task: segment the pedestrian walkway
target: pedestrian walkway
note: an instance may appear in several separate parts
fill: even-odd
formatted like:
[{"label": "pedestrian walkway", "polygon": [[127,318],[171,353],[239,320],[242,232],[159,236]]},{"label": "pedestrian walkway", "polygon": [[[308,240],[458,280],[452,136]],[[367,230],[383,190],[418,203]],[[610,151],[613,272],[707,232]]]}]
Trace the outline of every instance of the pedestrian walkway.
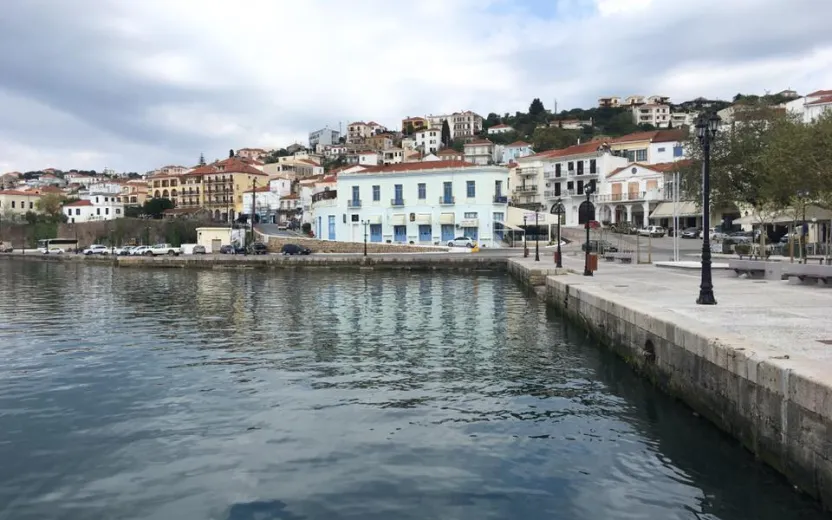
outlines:
[{"label": "pedestrian walkway", "polygon": [[[813,360],[832,362],[832,288],[823,286],[793,285],[786,281],[739,279],[731,272],[717,270],[713,272],[714,291],[718,304],[714,306],[702,306],[695,303],[699,293],[700,272],[696,270],[661,269],[651,265],[632,265],[602,262],[592,277],[583,277],[584,257],[580,252],[564,253],[563,264],[572,273],[570,283],[590,284],[602,289],[618,300],[624,298],[665,312],[669,311],[712,327],[715,336],[722,331],[750,340],[755,344],[775,348],[784,355],[804,357]],[[534,269],[536,265],[547,269],[554,265],[553,256],[549,255],[534,263],[533,258],[519,259]]]}]

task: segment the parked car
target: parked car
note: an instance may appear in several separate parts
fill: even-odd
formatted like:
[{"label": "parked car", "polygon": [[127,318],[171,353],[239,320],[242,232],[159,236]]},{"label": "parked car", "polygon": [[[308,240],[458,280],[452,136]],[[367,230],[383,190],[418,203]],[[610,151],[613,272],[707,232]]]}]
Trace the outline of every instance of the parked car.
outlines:
[{"label": "parked car", "polygon": [[[595,253],[600,252],[618,252],[618,248],[609,242],[605,240],[590,240],[589,243],[590,251]],[[581,247],[582,251],[587,252],[587,242],[582,242]]]},{"label": "parked car", "polygon": [[197,254],[206,254],[207,252],[206,247],[202,245],[194,245],[192,249],[192,254],[196,255]]},{"label": "parked car", "polygon": [[150,246],[139,246],[132,249],[130,253],[131,256],[149,256],[152,254],[150,250]]},{"label": "parked car", "polygon": [[284,255],[308,255],[312,253],[311,249],[300,245],[294,244],[285,244],[281,249],[281,253]]},{"label": "parked car", "polygon": [[448,242],[448,247],[465,247],[474,248],[474,242],[471,238],[462,236],[463,237],[457,237],[452,240]]},{"label": "parked car", "polygon": [[267,246],[263,243],[259,242],[254,243],[249,245],[248,250],[248,254],[259,255],[263,255],[268,254],[268,250]]},{"label": "parked car", "polygon": [[39,251],[44,254],[62,254],[65,252],[63,248],[57,247],[52,247],[47,250],[46,248],[40,248]]},{"label": "parked car", "polygon": [[105,255],[109,254],[110,250],[107,246],[98,244],[91,245],[83,251],[83,254],[88,256],[97,254],[100,255]]},{"label": "parked car", "polygon": [[660,238],[665,236],[665,229],[660,226],[651,225],[641,229],[639,229],[638,234],[640,236],[647,236],[655,238]]},{"label": "parked car", "polygon": [[245,254],[245,248],[236,245],[223,245],[220,249],[220,254]]},{"label": "parked car", "polygon": [[734,232],[729,234],[727,238],[728,238],[735,243],[749,243],[753,241],[754,237],[753,232],[743,231]]},{"label": "parked car", "polygon": [[697,228],[691,227],[683,230],[680,235],[681,238],[694,239],[701,237],[701,231]]},{"label": "parked car", "polygon": [[125,256],[130,255],[130,251],[132,251],[133,247],[134,246],[124,246],[122,247],[118,247],[113,250],[113,254],[120,256]]},{"label": "parked car", "polygon": [[610,231],[622,234],[635,235],[638,231],[637,227],[625,222],[626,223],[618,223],[610,225]]},{"label": "parked car", "polygon": [[161,244],[157,244],[150,247],[150,251],[153,256],[166,255],[173,256],[177,256],[181,253],[180,248],[172,246],[173,245],[166,243]]}]

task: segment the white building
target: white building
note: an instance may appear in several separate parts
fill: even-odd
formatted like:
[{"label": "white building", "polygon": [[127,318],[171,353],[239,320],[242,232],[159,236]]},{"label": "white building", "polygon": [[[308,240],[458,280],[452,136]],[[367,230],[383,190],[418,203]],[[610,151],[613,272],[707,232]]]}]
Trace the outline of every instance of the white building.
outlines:
[{"label": "white building", "polygon": [[514,128],[508,125],[504,124],[499,124],[488,128],[487,132],[489,136],[490,135],[501,134],[505,133],[514,132]]},{"label": "white building", "polygon": [[613,223],[628,222],[640,227],[647,227],[650,215],[662,201],[667,200],[664,191],[664,180],[666,167],[674,163],[667,163],[659,165],[652,165],[632,164],[621,166],[610,172],[598,186],[597,195],[593,198],[596,205],[596,220]]},{"label": "white building", "polygon": [[309,149],[315,149],[319,145],[333,145],[338,144],[340,137],[340,132],[331,129],[327,127],[309,133]]},{"label": "white building", "polygon": [[441,146],[441,127],[439,128],[433,128],[425,129],[414,132],[413,137],[415,141],[415,145],[417,150],[424,154],[437,153]]},{"label": "white building", "polygon": [[672,124],[673,128],[681,128],[685,126],[693,127],[698,116],[698,112],[671,112],[670,117]]},{"label": "white building", "polygon": [[383,164],[387,165],[394,164],[398,164],[404,162],[404,150],[401,148],[389,148],[382,151],[382,160]]},{"label": "white building", "polygon": [[643,104],[632,107],[633,122],[636,124],[649,124],[659,128],[666,128],[669,124],[671,120],[670,115],[670,106],[662,104]]},{"label": "white building", "polygon": [[97,221],[113,220],[124,216],[124,204],[118,201],[118,197],[108,193],[102,194],[92,194],[83,199],[63,205],[63,211],[67,217],[69,223],[79,223]]},{"label": "white building", "polygon": [[94,182],[87,185],[87,190],[92,193],[106,194],[117,194],[121,193],[123,187],[123,183],[115,181],[106,178],[102,178]]},{"label": "white building", "polygon": [[426,116],[429,127],[440,131],[440,137],[444,121],[448,121],[452,139],[471,136],[479,134],[482,130],[483,126],[483,118],[477,114],[471,111],[465,111],[442,115],[430,115]]},{"label": "white building", "polygon": [[380,164],[381,157],[379,153],[374,151],[364,151],[357,154],[358,158],[358,164],[362,166],[376,166]]},{"label": "white building", "polygon": [[502,154],[502,146],[499,147],[489,140],[485,139],[480,139],[464,144],[464,161],[478,165],[488,165],[500,161]]},{"label": "white building", "polygon": [[314,221],[313,228],[317,237],[327,240],[363,242],[366,222],[369,241],[376,243],[427,244],[443,244],[458,236],[468,236],[484,247],[500,247],[502,227],[493,223],[503,222],[507,211],[506,196],[508,173],[506,168],[495,166],[475,166],[455,161],[433,161],[376,167],[353,173],[341,173],[337,180],[337,197],[327,199],[318,193],[313,204]]},{"label": "white building", "polygon": [[372,135],[372,129],[368,124],[362,121],[358,121],[349,124],[347,128],[348,132],[345,140],[349,143],[357,143],[361,142]]},{"label": "white building", "polygon": [[784,105],[789,112],[800,115],[804,123],[810,123],[818,119],[824,113],[832,108],[832,90],[820,90],[799,98],[788,102]]},{"label": "white building", "polygon": [[607,176],[613,171],[628,164],[627,157],[615,156],[609,146],[601,142],[589,142],[558,150],[549,151],[530,156],[519,158],[512,179],[512,202],[523,206],[549,208],[559,199],[565,207],[564,226],[578,226],[589,220],[598,220],[593,202],[587,202],[584,189],[590,182],[596,181],[596,194],[602,191]]}]

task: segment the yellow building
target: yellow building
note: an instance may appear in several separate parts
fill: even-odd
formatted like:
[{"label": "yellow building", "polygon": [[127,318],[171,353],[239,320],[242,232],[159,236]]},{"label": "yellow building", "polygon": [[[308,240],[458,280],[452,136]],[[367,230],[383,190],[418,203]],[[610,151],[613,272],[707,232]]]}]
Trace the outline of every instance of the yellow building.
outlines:
[{"label": "yellow building", "polygon": [[5,218],[18,218],[23,216],[29,211],[38,212],[37,203],[40,199],[40,194],[37,192],[32,192],[13,190],[2,190],[0,193],[0,217]]},{"label": "yellow building", "polygon": [[136,179],[123,183],[120,195],[117,197],[117,201],[127,206],[142,206],[148,197],[148,185],[147,181]]},{"label": "yellow building", "polygon": [[179,198],[181,175],[174,173],[168,173],[165,171],[160,171],[148,177],[148,189],[149,193],[152,198],[165,198],[171,200],[176,208],[179,204]]},{"label": "yellow building", "polygon": [[429,128],[429,123],[427,119],[423,117],[409,117],[402,120],[402,132],[405,133],[409,130],[412,129],[413,132]]},{"label": "yellow building", "polygon": [[[211,213],[215,221],[232,221],[243,212],[243,192],[251,190],[253,185],[260,186],[268,185],[269,175],[239,158],[228,159],[199,167],[184,175],[188,204],[200,197],[200,205]],[[191,188],[194,194],[192,199]]]}]

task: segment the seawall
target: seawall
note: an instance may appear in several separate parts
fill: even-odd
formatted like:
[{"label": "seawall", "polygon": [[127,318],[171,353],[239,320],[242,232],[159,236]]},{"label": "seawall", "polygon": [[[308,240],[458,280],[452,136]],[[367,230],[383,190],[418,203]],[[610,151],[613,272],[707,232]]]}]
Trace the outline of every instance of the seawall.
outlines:
[{"label": "seawall", "polygon": [[799,489],[819,499],[827,510],[832,509],[832,386],[828,364],[787,355],[772,346],[722,331],[673,311],[631,300],[621,293],[614,294],[595,284],[585,282],[583,276],[543,276],[521,260],[510,259],[507,269],[523,283],[532,287],[571,319],[580,323],[604,345],[614,350],[632,366],[666,392],[680,399],[694,410],[737,439],[763,461],[784,475]]}]

